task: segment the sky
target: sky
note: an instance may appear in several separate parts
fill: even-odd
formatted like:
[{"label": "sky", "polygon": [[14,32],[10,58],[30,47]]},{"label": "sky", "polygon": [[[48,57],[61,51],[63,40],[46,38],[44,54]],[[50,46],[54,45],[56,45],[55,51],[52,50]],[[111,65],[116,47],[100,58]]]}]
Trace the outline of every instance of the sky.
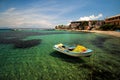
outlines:
[{"label": "sky", "polygon": [[89,20],[103,20],[107,17],[108,17],[120,14],[120,0],[0,0],[0,28],[7,28],[5,27],[12,28],[53,28],[57,25],[62,25],[60,24],[66,25],[70,24],[71,21]]}]

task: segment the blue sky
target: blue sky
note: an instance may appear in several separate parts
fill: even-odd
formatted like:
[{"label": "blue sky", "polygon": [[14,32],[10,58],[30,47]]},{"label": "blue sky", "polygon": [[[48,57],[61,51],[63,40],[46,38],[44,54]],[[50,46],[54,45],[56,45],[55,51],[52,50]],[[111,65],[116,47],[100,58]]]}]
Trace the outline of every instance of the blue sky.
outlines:
[{"label": "blue sky", "polygon": [[16,28],[55,28],[53,27],[60,24],[64,24],[64,25],[68,24],[72,21],[81,20],[91,20],[100,19],[104,19],[107,17],[108,17],[120,14],[120,0],[0,0],[0,26],[1,28],[5,27]]}]

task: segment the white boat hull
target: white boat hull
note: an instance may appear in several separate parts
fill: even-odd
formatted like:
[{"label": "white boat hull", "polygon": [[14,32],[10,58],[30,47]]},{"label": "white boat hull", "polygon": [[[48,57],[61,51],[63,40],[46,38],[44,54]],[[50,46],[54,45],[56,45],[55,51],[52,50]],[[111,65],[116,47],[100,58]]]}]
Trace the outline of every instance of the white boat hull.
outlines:
[{"label": "white boat hull", "polygon": [[94,50],[88,49],[84,52],[74,52],[64,48],[59,48],[55,46],[54,45],[53,49],[61,53],[71,56],[75,57],[86,56],[91,56],[92,55],[92,51]]}]

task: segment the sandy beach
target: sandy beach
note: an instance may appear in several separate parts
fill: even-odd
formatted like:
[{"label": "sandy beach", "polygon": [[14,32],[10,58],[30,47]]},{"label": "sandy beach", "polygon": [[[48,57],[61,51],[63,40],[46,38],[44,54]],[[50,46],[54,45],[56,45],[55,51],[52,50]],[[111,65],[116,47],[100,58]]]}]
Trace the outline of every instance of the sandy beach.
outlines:
[{"label": "sandy beach", "polygon": [[90,30],[74,30],[76,31],[89,32],[99,33],[102,34],[109,35],[117,37],[120,37],[120,32],[114,31],[106,31],[94,30],[88,31]]},{"label": "sandy beach", "polygon": [[103,34],[109,35],[117,37],[120,37],[120,32],[114,31],[104,31],[92,30],[94,31],[90,31],[88,32],[93,32]]}]

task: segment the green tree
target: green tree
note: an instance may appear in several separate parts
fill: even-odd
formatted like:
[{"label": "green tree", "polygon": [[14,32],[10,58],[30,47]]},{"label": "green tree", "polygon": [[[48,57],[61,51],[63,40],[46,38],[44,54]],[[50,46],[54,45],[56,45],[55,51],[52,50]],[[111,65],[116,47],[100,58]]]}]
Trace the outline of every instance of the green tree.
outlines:
[{"label": "green tree", "polygon": [[109,24],[105,24],[101,26],[100,29],[101,30],[116,30],[117,28],[117,26],[115,25]]}]

